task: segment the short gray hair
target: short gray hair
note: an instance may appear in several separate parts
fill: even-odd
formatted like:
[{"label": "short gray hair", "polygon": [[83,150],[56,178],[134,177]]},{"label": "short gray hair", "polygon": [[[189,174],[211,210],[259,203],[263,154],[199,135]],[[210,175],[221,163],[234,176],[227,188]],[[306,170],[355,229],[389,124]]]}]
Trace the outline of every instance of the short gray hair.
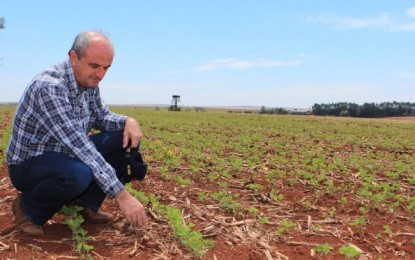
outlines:
[{"label": "short gray hair", "polygon": [[69,54],[73,49],[77,54],[79,60],[83,55],[85,50],[89,45],[90,43],[94,38],[101,37],[105,39],[110,43],[112,48],[113,48],[112,44],[108,36],[105,34],[101,32],[97,31],[87,31],[85,32],[79,33],[76,37],[68,53]]}]

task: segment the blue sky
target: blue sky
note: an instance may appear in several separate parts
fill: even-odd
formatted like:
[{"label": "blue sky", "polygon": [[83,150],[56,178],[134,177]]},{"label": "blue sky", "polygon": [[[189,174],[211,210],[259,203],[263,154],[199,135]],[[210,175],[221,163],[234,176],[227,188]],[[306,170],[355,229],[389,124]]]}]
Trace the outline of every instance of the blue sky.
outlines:
[{"label": "blue sky", "polygon": [[302,0],[295,1],[271,0],[151,1],[57,1],[45,0],[20,2],[9,0],[0,0],[0,16],[6,19],[6,28],[0,31],[0,102],[17,102],[29,81],[42,70],[67,58],[67,53],[77,33],[87,30],[101,30],[109,35],[115,47],[115,59],[100,87],[103,99],[110,104],[170,104],[172,94],[181,95],[181,106],[253,106],[309,108],[316,103],[349,102],[355,103],[396,101],[403,102],[415,102],[415,2],[404,0],[397,1],[383,0],[344,1]]}]

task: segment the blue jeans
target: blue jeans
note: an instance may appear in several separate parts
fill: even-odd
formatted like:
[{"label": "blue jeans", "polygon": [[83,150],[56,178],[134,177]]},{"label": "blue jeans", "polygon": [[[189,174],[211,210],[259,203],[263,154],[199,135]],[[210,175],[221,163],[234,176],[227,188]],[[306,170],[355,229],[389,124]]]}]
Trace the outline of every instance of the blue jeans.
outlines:
[{"label": "blue jeans", "polygon": [[[42,225],[61,209],[65,205],[74,201],[81,206],[97,211],[102,204],[106,196],[95,181],[91,169],[79,159],[55,152],[49,152],[27,160],[18,165],[10,166],[9,170],[11,181],[15,188],[21,191],[22,197],[21,196],[22,205],[30,220],[37,225]],[[125,168],[125,149],[122,148],[122,141],[123,131],[105,132],[90,136],[91,140],[108,163],[113,166],[117,173],[117,177],[120,179],[122,172]]]}]

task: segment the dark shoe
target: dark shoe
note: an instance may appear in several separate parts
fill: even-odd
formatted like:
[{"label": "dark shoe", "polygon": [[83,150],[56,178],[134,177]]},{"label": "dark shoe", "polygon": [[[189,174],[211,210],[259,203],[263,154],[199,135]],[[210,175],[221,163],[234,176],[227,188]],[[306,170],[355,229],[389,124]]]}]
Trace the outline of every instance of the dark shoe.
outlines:
[{"label": "dark shoe", "polygon": [[21,195],[18,195],[14,201],[13,200],[12,208],[14,216],[15,216],[14,221],[16,228],[28,235],[35,236],[39,236],[44,235],[44,232],[42,227],[33,223],[28,219],[27,215],[23,209],[21,203]]},{"label": "dark shoe", "polygon": [[86,222],[91,223],[105,223],[109,222],[113,219],[113,215],[112,214],[101,211],[92,211],[91,209],[85,208],[81,211],[83,217]]}]

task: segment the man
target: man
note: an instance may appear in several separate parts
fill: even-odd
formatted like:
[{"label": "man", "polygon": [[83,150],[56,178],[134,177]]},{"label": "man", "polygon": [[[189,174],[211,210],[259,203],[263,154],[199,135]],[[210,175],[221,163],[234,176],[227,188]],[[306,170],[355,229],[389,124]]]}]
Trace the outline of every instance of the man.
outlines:
[{"label": "man", "polygon": [[[42,225],[64,206],[70,203],[76,203],[84,208],[82,212],[85,221],[93,223],[104,223],[112,220],[112,215],[98,210],[106,197],[115,199],[128,222],[133,226],[140,227],[148,221],[143,205],[127,191],[117,177],[116,169],[124,157],[126,147],[137,147],[142,137],[140,126],[135,119],[112,113],[101,99],[98,85],[112,64],[114,53],[112,44],[107,36],[101,32],[81,32],[75,39],[69,53],[69,59],[44,71],[33,79],[25,91],[18,105],[13,123],[13,129],[7,152],[7,162],[12,183],[21,192],[12,205],[16,227],[27,235],[40,235],[44,233]],[[92,128],[100,130],[100,134],[88,135]]]}]

